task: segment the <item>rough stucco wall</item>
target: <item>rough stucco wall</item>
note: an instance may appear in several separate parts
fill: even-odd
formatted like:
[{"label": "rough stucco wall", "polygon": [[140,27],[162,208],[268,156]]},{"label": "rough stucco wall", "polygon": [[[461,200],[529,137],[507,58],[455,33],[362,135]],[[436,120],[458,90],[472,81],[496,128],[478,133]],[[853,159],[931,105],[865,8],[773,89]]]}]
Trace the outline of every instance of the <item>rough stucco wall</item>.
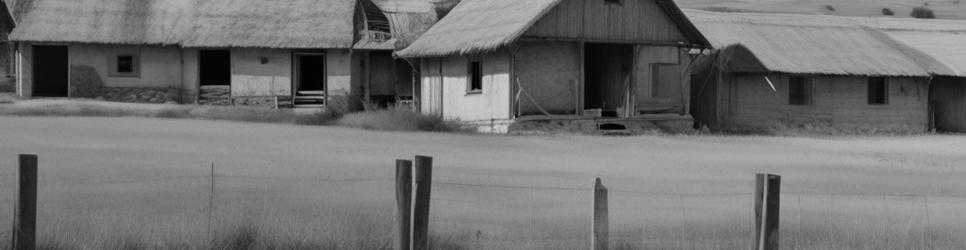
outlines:
[{"label": "rough stucco wall", "polygon": [[361,109],[362,103],[361,103],[363,91],[361,83],[361,73],[358,67],[352,67],[353,64],[358,65],[362,62],[359,56],[350,54],[349,50],[326,50],[326,59],[327,91],[329,96],[328,105],[331,108],[341,110],[357,110]]},{"label": "rough stucco wall", "polygon": [[672,109],[678,112],[683,112],[688,103],[689,98],[684,95],[680,95],[673,97],[658,97],[653,93],[654,87],[652,65],[657,63],[662,64],[677,64],[680,69],[679,76],[685,76],[679,83],[669,83],[676,85],[681,89],[681,93],[689,93],[689,74],[685,74],[688,62],[683,60],[688,60],[680,55],[681,51],[675,47],[638,46],[638,53],[636,57],[635,68],[635,94],[638,110],[653,110]]},{"label": "rough stucco wall", "polygon": [[[268,49],[236,49],[231,50],[231,65],[232,69],[231,84],[232,84],[231,93],[232,97],[259,96],[287,96],[291,95],[292,77],[292,60],[290,50]],[[262,65],[262,58],[268,59],[266,63]]]},{"label": "rough stucco wall", "polygon": [[189,48],[182,49],[182,78],[181,82],[182,94],[182,101],[185,103],[197,103],[198,99],[200,83],[199,66],[199,49]]},{"label": "rough stucco wall", "polygon": [[[69,64],[73,67],[80,67],[91,68],[100,76],[105,87],[155,88],[168,87],[181,87],[182,72],[181,53],[180,48],[174,47],[106,45],[72,44],[69,47]],[[140,77],[113,77],[109,75],[110,60],[120,54],[134,54],[140,57]]]},{"label": "rough stucco wall", "polygon": [[[552,114],[571,115],[575,114],[579,92],[581,59],[579,53],[579,43],[565,42],[522,42],[516,53],[514,71],[525,91],[543,108]],[[520,97],[519,108],[522,115],[542,115],[542,112],[530,101],[524,96]],[[515,79],[511,84],[515,86]]]},{"label": "rough stucco wall", "polygon": [[768,77],[774,83],[777,91],[773,91],[761,75],[734,76],[728,82],[731,86],[729,92],[721,93],[729,104],[723,115],[730,116],[730,123],[724,125],[737,126],[765,127],[780,124],[788,125],[803,124],[812,124],[847,129],[881,129],[908,132],[923,132],[927,130],[927,80],[916,78],[888,78],[889,100],[887,105],[871,105],[867,103],[867,77],[826,76],[813,78],[813,104],[806,106],[788,105],[788,77],[784,75],[772,75]]},{"label": "rough stucco wall", "polygon": [[482,93],[467,93],[468,74],[466,57],[449,57],[443,59],[443,111],[443,118],[458,120],[466,122],[494,120],[505,120],[511,118],[510,109],[510,67],[509,53],[504,51],[482,55],[483,77],[482,81],[483,89]]}]

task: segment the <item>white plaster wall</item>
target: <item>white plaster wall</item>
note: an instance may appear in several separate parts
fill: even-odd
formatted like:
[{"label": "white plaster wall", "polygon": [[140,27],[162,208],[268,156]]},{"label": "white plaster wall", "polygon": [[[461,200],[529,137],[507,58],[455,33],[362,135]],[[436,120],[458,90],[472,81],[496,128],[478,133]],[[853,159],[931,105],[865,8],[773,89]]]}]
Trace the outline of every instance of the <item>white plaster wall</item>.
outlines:
[{"label": "white plaster wall", "polygon": [[483,79],[483,93],[467,93],[468,70],[467,65],[468,61],[466,57],[450,57],[443,59],[443,111],[443,118],[469,122],[478,121],[511,119],[510,108],[511,83],[510,76],[510,63],[509,54],[504,51],[482,55]]},{"label": "white plaster wall", "polygon": [[[103,83],[107,87],[132,87],[136,88],[181,87],[182,74],[181,49],[173,46],[138,46],[116,45],[69,44],[69,64],[73,67],[82,66],[89,67],[95,70]],[[121,54],[134,54],[140,57],[140,75],[136,77],[113,77],[109,75],[110,60]]]},{"label": "white plaster wall", "polygon": [[[231,50],[232,75],[231,79],[232,89],[232,96],[242,97],[247,96],[284,96],[291,95],[292,79],[292,54],[290,50],[274,49],[258,49],[239,48]],[[262,64],[262,58],[268,59],[266,63]]]},{"label": "white plaster wall", "polygon": [[200,83],[199,66],[199,49],[193,48],[184,48],[182,51],[182,100],[186,103],[196,103],[198,99]]}]

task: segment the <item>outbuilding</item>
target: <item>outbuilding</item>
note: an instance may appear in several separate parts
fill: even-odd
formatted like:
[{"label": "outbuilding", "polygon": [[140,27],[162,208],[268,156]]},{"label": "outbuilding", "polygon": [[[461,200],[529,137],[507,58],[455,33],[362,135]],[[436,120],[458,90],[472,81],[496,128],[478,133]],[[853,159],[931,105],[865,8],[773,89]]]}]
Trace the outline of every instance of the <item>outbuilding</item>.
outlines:
[{"label": "outbuilding", "polygon": [[441,7],[456,5],[451,11],[410,46],[396,54],[420,62],[421,83],[417,100],[421,112],[463,122],[489,132],[507,132],[511,124],[522,121],[541,121],[557,123],[577,123],[591,127],[609,126],[620,127],[657,120],[689,120],[689,50],[704,47],[709,44],[671,0],[464,0],[460,1],[441,1]]},{"label": "outbuilding", "polygon": [[[929,131],[933,124],[957,116],[933,111],[930,104],[944,97],[935,89],[944,85],[962,86],[955,83],[942,83],[954,80],[957,73],[936,57],[939,51],[925,53],[922,49],[945,42],[923,43],[911,40],[922,36],[918,34],[903,38],[903,33],[929,27],[942,27],[912,19],[839,17],[807,15],[746,13],[721,13],[687,10],[687,14],[717,49],[700,58],[692,75],[692,112],[697,127],[706,126],[714,130],[807,129],[869,132],[919,133]],[[938,48],[938,50],[956,50],[959,46]],[[958,101],[966,96],[950,97]]]},{"label": "outbuilding", "polygon": [[[22,23],[11,33],[11,39],[18,42],[17,69],[18,73],[17,92],[22,98],[49,97],[93,98],[134,102],[173,102],[211,104],[275,105],[281,102],[300,107],[326,107],[356,110],[376,96],[412,96],[411,88],[398,88],[394,85],[411,86],[412,76],[397,80],[395,72],[411,73],[414,69],[389,57],[398,39],[394,36],[391,21],[378,5],[368,0],[297,0],[273,1],[227,0],[34,0],[26,8]],[[374,93],[378,89],[392,89],[384,92]],[[371,76],[389,76],[387,80]]]}]

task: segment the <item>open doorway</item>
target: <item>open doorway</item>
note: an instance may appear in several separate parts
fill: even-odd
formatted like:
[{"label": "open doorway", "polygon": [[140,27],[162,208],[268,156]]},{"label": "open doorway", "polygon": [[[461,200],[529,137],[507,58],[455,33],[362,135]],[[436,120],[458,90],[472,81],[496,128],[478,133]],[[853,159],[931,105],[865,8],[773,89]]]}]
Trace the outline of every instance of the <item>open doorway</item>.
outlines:
[{"label": "open doorway", "polygon": [[231,105],[231,57],[230,50],[201,50],[199,53],[199,82],[200,86],[199,91],[199,103],[209,105]]},{"label": "open doorway", "polygon": [[294,57],[295,69],[295,78],[293,82],[294,100],[296,106],[304,107],[309,106],[324,106],[326,97],[326,90],[325,55],[321,53],[296,53]]},{"label": "open doorway", "polygon": [[933,78],[929,92],[929,108],[930,120],[932,128],[941,132],[966,132],[966,115],[966,98],[966,78],[952,77],[940,77]]},{"label": "open doorway", "polygon": [[69,88],[68,77],[69,73],[68,62],[68,46],[34,45],[33,48],[33,91],[33,96],[44,97],[68,97],[69,93]]},{"label": "open doorway", "polygon": [[200,85],[207,86],[231,86],[231,67],[230,50],[202,50],[200,53],[199,65],[200,79]]},{"label": "open doorway", "polygon": [[627,94],[630,90],[630,79],[633,62],[633,46],[628,44],[611,44],[587,43],[585,49],[585,74],[584,97],[584,109],[589,110],[600,110],[601,115],[607,117],[616,117],[620,109],[625,108]]}]

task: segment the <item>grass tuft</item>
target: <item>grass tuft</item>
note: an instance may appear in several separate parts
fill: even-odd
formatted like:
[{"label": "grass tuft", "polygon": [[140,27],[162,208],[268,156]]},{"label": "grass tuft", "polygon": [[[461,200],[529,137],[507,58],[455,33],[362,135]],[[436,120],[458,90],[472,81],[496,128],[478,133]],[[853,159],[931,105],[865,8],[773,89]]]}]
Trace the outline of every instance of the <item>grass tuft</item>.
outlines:
[{"label": "grass tuft", "polygon": [[417,112],[406,106],[392,106],[384,109],[377,109],[364,112],[354,113],[347,114],[336,123],[339,125],[373,130],[388,131],[416,131],[439,132],[450,132],[461,131],[461,127],[457,121],[449,121],[437,116],[427,115]]}]

